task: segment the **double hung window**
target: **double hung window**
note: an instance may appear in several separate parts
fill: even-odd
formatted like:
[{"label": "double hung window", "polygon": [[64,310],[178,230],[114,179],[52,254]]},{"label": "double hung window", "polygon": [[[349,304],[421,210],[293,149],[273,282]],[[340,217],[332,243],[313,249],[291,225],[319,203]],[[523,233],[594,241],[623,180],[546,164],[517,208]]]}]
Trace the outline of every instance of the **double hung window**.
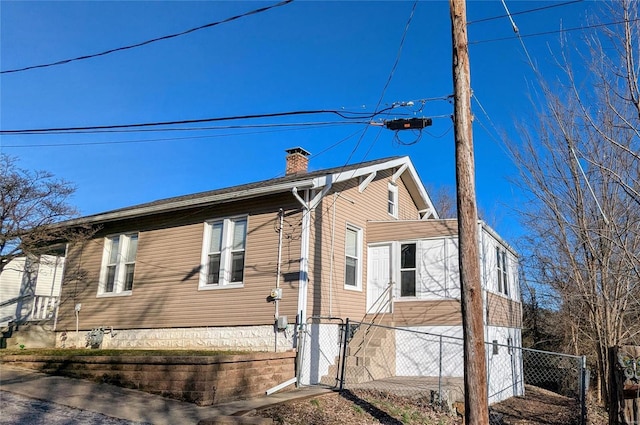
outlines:
[{"label": "double hung window", "polygon": [[229,218],[208,222],[205,225],[200,283],[200,288],[212,288],[230,285],[242,285],[244,277],[244,267],[247,229],[247,217]]},{"label": "double hung window", "polygon": [[345,251],[345,288],[350,289],[361,289],[361,275],[362,253],[362,230],[353,226],[347,226],[346,232]]},{"label": "double hung window", "polygon": [[389,183],[388,188],[388,214],[395,218],[399,217],[398,216],[398,188],[394,183]]},{"label": "double hung window", "polygon": [[416,297],[416,243],[409,243],[407,244],[401,244],[400,261],[400,273],[401,277],[400,296],[403,297]]},{"label": "double hung window", "polygon": [[497,246],[496,250],[497,272],[497,281],[498,291],[505,295],[509,295],[509,284],[508,279],[507,260],[507,256],[506,251]]},{"label": "double hung window", "polygon": [[138,244],[138,233],[116,235],[105,238],[98,294],[101,295],[111,295],[130,294],[133,288],[135,264]]}]

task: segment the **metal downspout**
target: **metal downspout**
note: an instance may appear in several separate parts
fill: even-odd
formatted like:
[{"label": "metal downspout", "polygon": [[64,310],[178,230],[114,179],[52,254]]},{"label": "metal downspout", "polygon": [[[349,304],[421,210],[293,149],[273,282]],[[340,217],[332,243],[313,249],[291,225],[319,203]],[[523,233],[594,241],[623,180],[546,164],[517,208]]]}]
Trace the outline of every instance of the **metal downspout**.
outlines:
[{"label": "metal downspout", "polygon": [[310,189],[305,189],[304,198],[301,198],[296,187],[292,188],[292,195],[296,198],[303,208],[301,243],[301,252],[299,282],[298,307],[298,311],[300,315],[300,319],[299,323],[305,323],[306,317],[308,294],[308,285],[309,279],[308,275],[309,267],[310,238],[311,220],[311,213],[316,207],[332,187],[332,182],[328,181],[321,191],[314,196],[312,200],[310,198]]},{"label": "metal downspout", "polygon": [[329,287],[329,316],[333,317],[332,308],[332,300],[333,296],[332,291],[333,283],[334,261],[335,234],[336,207],[336,203],[339,193],[335,192],[332,205],[332,213],[331,236],[330,259]]},{"label": "metal downspout", "polygon": [[[277,264],[276,277],[276,292],[280,289],[281,262],[282,250],[283,225],[284,217],[284,211],[281,207],[279,211],[278,248]],[[277,352],[278,350],[278,336],[279,328],[278,330],[279,310],[279,298],[276,294],[276,298],[274,302],[275,306],[275,314],[274,312],[275,320],[274,328],[275,332],[275,347],[274,351]]]},{"label": "metal downspout", "polygon": [[302,206],[303,212],[302,218],[301,241],[300,266],[299,277],[299,283],[298,304],[297,309],[299,316],[298,324],[303,324],[306,322],[307,300],[308,276],[308,261],[309,253],[310,231],[310,223],[309,190],[305,190],[304,195],[305,199],[302,199],[298,193],[298,189],[294,187],[292,190],[294,196]]}]

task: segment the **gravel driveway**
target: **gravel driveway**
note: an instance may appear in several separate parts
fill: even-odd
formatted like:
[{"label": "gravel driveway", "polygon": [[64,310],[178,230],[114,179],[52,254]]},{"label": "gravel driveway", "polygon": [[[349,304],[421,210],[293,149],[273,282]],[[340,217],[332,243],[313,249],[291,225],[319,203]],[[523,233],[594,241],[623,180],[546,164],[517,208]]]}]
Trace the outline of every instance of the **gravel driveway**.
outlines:
[{"label": "gravel driveway", "polygon": [[0,425],[12,425],[16,424],[25,425],[85,425],[89,424],[96,425],[148,425],[141,422],[134,422],[110,417],[102,414],[70,407],[55,403],[33,399],[5,391],[0,391]]}]

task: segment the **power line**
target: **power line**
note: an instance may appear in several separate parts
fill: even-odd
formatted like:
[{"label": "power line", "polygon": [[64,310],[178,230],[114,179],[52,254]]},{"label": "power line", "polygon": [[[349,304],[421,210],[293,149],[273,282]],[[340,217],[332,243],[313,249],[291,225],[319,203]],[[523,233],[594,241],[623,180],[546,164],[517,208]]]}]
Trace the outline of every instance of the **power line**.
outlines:
[{"label": "power line", "polygon": [[[397,67],[406,36],[414,15],[418,1],[419,0],[415,0],[411,11],[404,29],[403,33],[393,66],[387,79],[380,96],[375,109],[377,110],[382,103],[386,91],[393,77],[394,72]],[[349,163],[360,145],[369,127],[367,125],[361,133],[356,143],[344,164],[338,173],[340,176]],[[387,116],[393,108],[401,106],[407,106],[409,102],[394,102],[391,106],[381,110],[378,114],[387,113]],[[362,159],[361,162],[365,160],[380,136],[383,128],[381,126],[373,141],[370,145]],[[338,198],[336,197],[327,208],[322,210],[315,216],[315,220],[317,221],[323,217],[326,212],[330,210],[332,206],[336,203]],[[442,100],[446,97],[441,97],[439,98],[428,99],[430,100]],[[426,98],[423,102],[427,102]]]},{"label": "power line", "polygon": [[84,60],[106,55],[117,52],[141,47],[153,43],[189,34],[197,31],[233,21],[241,18],[260,13],[291,3],[294,0],[284,0],[276,4],[260,8],[227,18],[223,20],[209,23],[180,32],[155,38],[138,43],[111,49],[99,53],[86,55],[54,62],[1,71],[0,74],[13,73],[25,71],[34,69],[43,68],[61,65],[76,61]]},{"label": "power line", "polygon": [[[585,0],[574,0],[567,2],[549,5],[542,7],[520,11],[520,12],[511,13],[510,15],[512,16],[531,13],[549,9],[568,5],[582,2]],[[468,22],[467,25],[471,25],[477,23],[485,22],[498,19],[504,18],[510,16],[507,14],[503,15],[484,18]]]},{"label": "power line", "polygon": [[0,135],[37,134],[42,134],[55,132],[60,133],[77,132],[81,131],[94,130],[124,129],[143,128],[175,125],[192,124],[211,122],[228,121],[246,119],[269,118],[289,116],[325,114],[334,114],[349,120],[362,120],[372,118],[388,110],[393,109],[393,106],[371,113],[355,112],[332,110],[311,110],[293,111],[259,114],[253,114],[225,117],[218,117],[198,119],[181,120],[158,122],[92,126],[47,128],[33,129],[7,130],[0,130]]},{"label": "power line", "polygon": [[418,1],[416,0],[413,5],[410,14],[406,23],[400,43],[397,51],[395,60],[383,89],[377,105],[375,109],[377,110],[379,108],[382,101],[395,72],[400,59],[406,37],[413,18],[414,16]]},{"label": "power line", "polygon": [[521,38],[535,37],[540,36],[563,33],[575,31],[580,31],[602,27],[608,26],[619,25],[627,23],[639,22],[640,18],[630,20],[626,21],[621,21],[599,24],[595,24],[586,26],[542,32],[523,35],[521,35],[491,39],[472,41],[468,43],[470,45],[487,43],[501,41],[511,40]]},{"label": "power line", "polygon": [[524,52],[528,60],[528,61],[534,72],[538,73],[537,67],[535,65],[531,57],[522,37],[518,28],[512,16],[512,15],[507,7],[505,0],[501,0],[504,7],[508,17],[510,21],[514,32],[518,38],[520,42]]},{"label": "power line", "polygon": [[[371,119],[390,110],[416,103],[420,103],[423,107],[427,102],[441,100],[449,100],[451,95],[438,97],[418,99],[407,102],[394,102],[389,106],[374,112],[365,112],[328,109],[294,111],[236,116],[155,122],[74,127],[42,128],[30,129],[0,130],[0,135],[10,136],[23,135],[85,134],[163,132],[176,131],[201,131],[229,129],[263,128],[301,126],[323,126],[349,124],[363,124],[364,120]],[[197,124],[202,123],[228,121],[247,119],[268,118],[302,115],[313,115],[316,114],[334,114],[349,121],[329,121],[282,123],[248,124],[220,126],[160,128],[153,128],[175,125]],[[431,117],[434,118],[449,117],[449,115]],[[396,116],[405,116],[405,113],[401,113]]]},{"label": "power line", "polygon": [[[398,65],[406,38],[409,29],[417,7],[418,0],[415,0],[413,4],[403,32],[394,62],[381,93],[375,109],[377,110],[381,105],[387,90],[391,82],[396,69]],[[348,163],[361,143],[368,128],[365,128],[357,143],[352,150],[352,151],[347,160]],[[371,145],[363,157],[363,161],[376,143],[381,133],[382,128],[381,128],[375,138]],[[398,103],[394,103],[391,107],[402,106],[407,106],[410,102],[402,102]]]},{"label": "power line", "polygon": [[[292,126],[275,130],[269,130],[235,133],[214,134],[198,136],[172,137],[163,138],[107,141],[85,142],[42,143],[12,145],[3,144],[3,148],[23,148],[46,147],[92,146],[107,145],[130,144],[187,140],[204,139],[209,139],[226,137],[252,135],[278,132],[299,130],[303,128],[317,128],[326,127],[326,125],[318,125],[314,126],[313,123],[307,123],[302,126]],[[344,125],[353,124],[364,125],[371,124],[367,121],[350,121],[337,123],[331,125]],[[245,128],[252,128],[251,125]],[[273,127],[279,127],[277,124]],[[244,128],[239,125],[238,128]]]},{"label": "power line", "polygon": [[321,121],[317,122],[305,122],[283,123],[257,124],[217,126],[193,127],[167,128],[150,128],[128,129],[115,129],[93,130],[80,130],[71,132],[67,131],[48,131],[45,133],[28,133],[30,132],[19,133],[19,135],[37,135],[78,134],[101,134],[105,133],[109,134],[118,133],[135,133],[158,132],[173,132],[206,131],[217,130],[240,129],[266,128],[287,127],[317,127],[338,125],[367,123],[367,121]]}]

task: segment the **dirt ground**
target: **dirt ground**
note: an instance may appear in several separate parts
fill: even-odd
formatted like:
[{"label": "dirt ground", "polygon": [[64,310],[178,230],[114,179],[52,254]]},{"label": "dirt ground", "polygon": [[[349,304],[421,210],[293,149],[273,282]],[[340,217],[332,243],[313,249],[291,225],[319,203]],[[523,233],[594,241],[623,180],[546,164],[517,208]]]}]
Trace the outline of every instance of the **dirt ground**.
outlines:
[{"label": "dirt ground", "polygon": [[[396,425],[416,425],[420,424],[447,425],[462,424],[462,416],[456,412],[442,412],[435,409],[428,399],[417,397],[403,397],[380,391],[364,390],[353,390],[340,393],[333,393],[309,399],[294,401],[259,411],[255,415],[271,418],[279,425],[373,425],[377,424]],[[580,420],[580,405],[573,399],[561,396],[552,392],[532,386],[526,386],[525,397],[515,397],[492,406],[490,410],[490,421],[492,425],[528,425],[532,424],[555,425],[578,425]],[[600,411],[591,409],[589,413],[589,425],[606,425],[606,416]]]}]

